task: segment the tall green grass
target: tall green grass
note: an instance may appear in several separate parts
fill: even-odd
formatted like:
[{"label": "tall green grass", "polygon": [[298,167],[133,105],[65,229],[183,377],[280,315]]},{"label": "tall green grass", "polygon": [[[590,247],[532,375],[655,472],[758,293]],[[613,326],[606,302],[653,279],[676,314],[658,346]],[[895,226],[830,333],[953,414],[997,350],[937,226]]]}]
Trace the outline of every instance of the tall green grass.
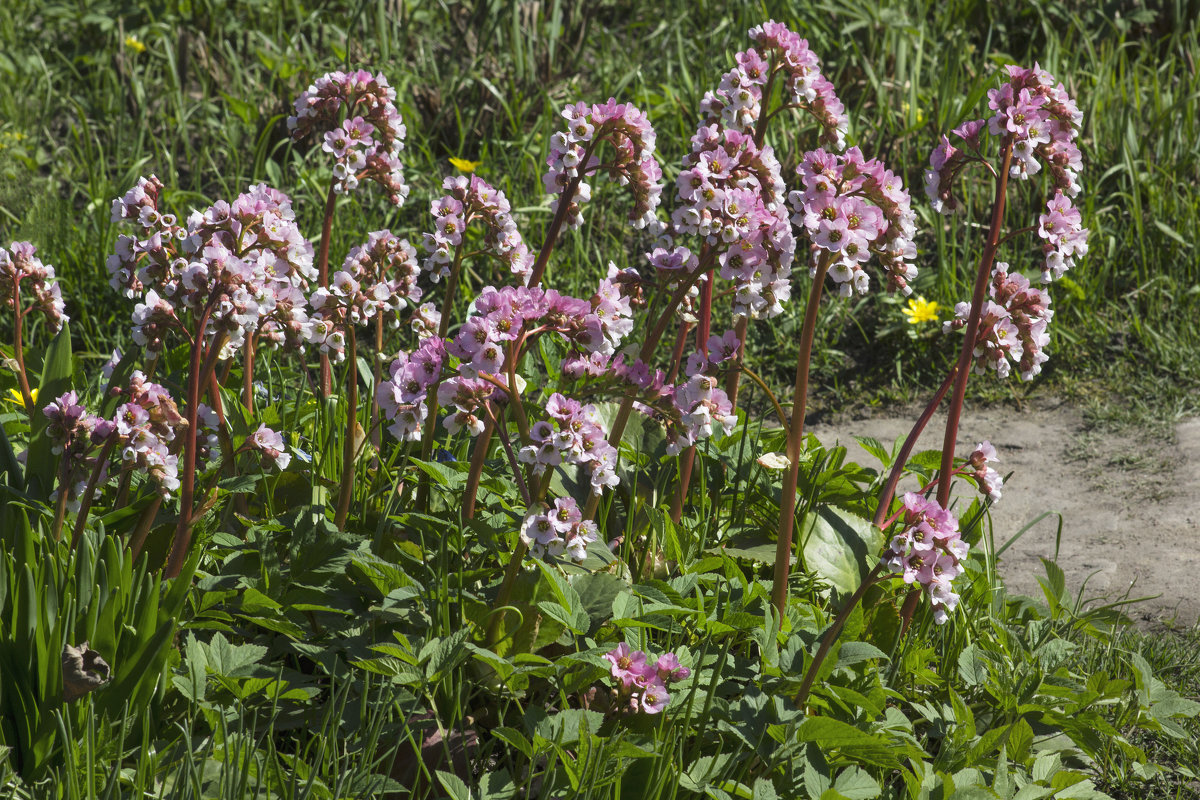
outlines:
[{"label": "tall green grass", "polygon": [[[0,240],[33,239],[64,277],[81,343],[103,354],[125,339],[125,310],[104,285],[103,262],[112,242],[107,203],[143,173],[156,172],[185,207],[233,195],[251,181],[293,185],[298,212],[315,235],[324,186],[285,133],[289,102],[317,73],[359,65],[384,72],[396,87],[410,134],[405,158],[414,196],[398,211],[366,192],[349,203],[335,236],[334,259],[367,231],[387,226],[415,238],[427,223],[425,207],[456,155],[484,161],[480,173],[510,196],[529,239],[536,243],[548,218],[539,180],[547,144],[564,103],[617,96],[645,108],[657,127],[664,170],[671,177],[695,124],[698,102],[746,42],[745,30],[768,17],[785,21],[806,35],[851,113],[851,141],[903,171],[922,221],[919,292],[949,307],[964,297],[981,241],[964,230],[986,212],[987,189],[966,198],[971,215],[936,219],[921,197],[921,172],[937,136],[972,115],[1001,64],[1039,62],[1064,82],[1085,111],[1082,209],[1092,234],[1090,255],[1053,294],[1057,308],[1049,378],[1061,362],[1091,378],[1059,387],[1100,396],[1116,409],[1173,415],[1195,411],[1199,397],[1200,223],[1200,2],[1158,2],[1145,9],[1070,0],[997,4],[985,0],[791,3],[635,2],[631,0],[443,3],[390,0],[139,0],[11,0],[0,22]],[[899,330],[895,305],[875,297],[826,309],[826,353],[816,366],[825,405],[913,393],[933,374]],[[596,275],[554,265],[635,261],[646,246],[624,226],[623,198],[600,190],[582,231],[569,235],[550,272],[556,287],[584,292]],[[753,328],[753,347],[765,353],[793,347],[797,309],[773,325]],[[797,162],[796,137],[780,126],[773,142],[786,166]],[[1036,269],[1037,248],[1032,242],[1004,254],[1016,269]],[[1037,213],[1036,187],[1011,212],[1023,222]],[[473,274],[475,286],[493,277]]]}]

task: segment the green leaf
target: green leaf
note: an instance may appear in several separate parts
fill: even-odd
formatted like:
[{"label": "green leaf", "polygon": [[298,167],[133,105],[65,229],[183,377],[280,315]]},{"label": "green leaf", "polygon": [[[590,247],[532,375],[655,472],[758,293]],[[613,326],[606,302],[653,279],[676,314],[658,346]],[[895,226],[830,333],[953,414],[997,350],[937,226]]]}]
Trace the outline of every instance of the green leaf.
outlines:
[{"label": "green leaf", "polygon": [[864,450],[879,460],[885,469],[891,466],[892,458],[891,454],[878,440],[871,437],[861,436],[856,436],[855,439]]},{"label": "green leaf", "polygon": [[802,537],[802,549],[805,565],[842,595],[852,594],[877,562],[884,543],[884,534],[869,521],[832,506],[824,506],[816,513],[809,514],[806,521],[806,530]]},{"label": "green leaf", "polygon": [[796,733],[798,741],[815,742],[823,751],[840,750],[848,756],[862,762],[891,769],[899,767],[901,758],[915,748],[900,745],[894,740],[868,733],[846,723],[826,717],[810,717],[798,726]]},{"label": "green leaf", "polygon": [[841,795],[849,800],[872,800],[880,795],[882,790],[877,782],[866,771],[859,767],[854,766],[844,770],[838,775],[833,788]]},{"label": "green leaf", "polygon": [[31,421],[32,425],[27,460],[26,476],[31,494],[42,499],[48,498],[55,482],[56,467],[59,459],[52,452],[53,443],[47,434],[47,419],[40,409],[71,389],[73,371],[71,338],[68,325],[64,325],[47,348],[38,393],[39,401]]},{"label": "green leaf", "polygon": [[988,677],[988,662],[982,655],[977,645],[973,643],[961,651],[958,660],[958,672],[961,679],[969,686],[976,686],[985,683]]},{"label": "green leaf", "polygon": [[441,770],[436,770],[436,774],[439,782],[442,786],[449,794],[453,800],[473,800],[467,784],[462,779],[455,775]]},{"label": "green leaf", "polygon": [[218,631],[206,647],[207,667],[216,674],[228,677],[238,677],[245,674],[249,668],[258,663],[267,652],[267,647],[253,644],[233,645]]}]

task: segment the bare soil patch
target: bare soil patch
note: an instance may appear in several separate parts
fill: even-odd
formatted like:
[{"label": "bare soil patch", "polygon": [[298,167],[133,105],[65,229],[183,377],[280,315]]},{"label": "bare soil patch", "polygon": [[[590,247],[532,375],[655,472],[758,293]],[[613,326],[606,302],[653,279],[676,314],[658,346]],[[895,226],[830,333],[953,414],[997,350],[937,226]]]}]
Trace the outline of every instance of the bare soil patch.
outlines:
[{"label": "bare soil patch", "polygon": [[[1040,400],[1019,411],[1011,407],[967,408],[960,426],[958,453],[965,456],[979,440],[990,440],[1002,459],[996,467],[1006,478],[1002,499],[991,509],[996,543],[1001,545],[1044,512],[1054,512],[1030,528],[1003,554],[999,568],[1011,592],[1043,598],[1036,578],[1046,575],[1040,558],[1055,558],[1066,575],[1068,593],[1092,604],[1147,597],[1124,611],[1142,626],[1188,627],[1197,624],[1200,607],[1200,417],[1178,423],[1173,440],[1141,432],[1105,432],[1088,430],[1078,409],[1061,401]],[[825,446],[840,442],[860,464],[874,460],[855,443],[854,436],[871,436],[888,447],[907,434],[920,409],[890,410],[886,416],[836,421],[811,428]],[[945,416],[935,417],[918,444],[917,451],[940,448]]]}]

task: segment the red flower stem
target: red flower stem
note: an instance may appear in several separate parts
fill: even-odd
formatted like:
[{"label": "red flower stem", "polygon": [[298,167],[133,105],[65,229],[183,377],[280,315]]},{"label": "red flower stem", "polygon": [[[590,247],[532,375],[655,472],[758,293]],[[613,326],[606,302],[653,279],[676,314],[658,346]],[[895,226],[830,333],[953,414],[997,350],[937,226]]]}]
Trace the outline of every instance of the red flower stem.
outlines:
[{"label": "red flower stem", "polygon": [[355,430],[357,422],[358,388],[357,354],[355,330],[353,324],[347,324],[347,345],[348,379],[346,412],[347,416],[347,427],[344,440],[342,471],[337,508],[335,518],[335,525],[340,531],[344,531],[352,496],[355,471],[356,442]]},{"label": "red flower stem", "polygon": [[[732,408],[736,410],[739,389],[741,370],[731,369],[726,378],[726,393],[729,398]],[[745,357],[745,346],[748,324],[748,316],[741,316],[735,326],[735,333],[738,344],[738,363],[743,362]]]},{"label": "red flower stem", "polygon": [[255,335],[251,334],[246,337],[246,343],[244,352],[243,375],[243,394],[242,398],[243,406],[249,413],[253,414],[254,407],[253,379],[255,364]]},{"label": "red flower stem", "polygon": [[956,378],[944,436],[940,474],[946,478],[938,486],[937,501],[944,509],[948,506],[951,487],[950,476],[952,472],[959,424],[984,302],[994,260],[1000,239],[1012,153],[1012,142],[1007,140],[1002,150],[1002,165],[999,173],[987,242],[979,262],[970,312],[958,361]]},{"label": "red flower stem", "polygon": [[[201,388],[208,384],[208,376],[202,374],[202,355],[204,351],[204,333],[218,296],[215,292],[203,310],[197,323],[190,361],[189,377],[187,385],[187,425],[184,431],[184,463],[181,476],[181,488],[178,524],[168,559],[165,577],[173,578],[178,576],[186,560],[192,534],[197,446],[197,428],[198,410]],[[209,353],[203,360],[210,372],[225,337],[225,332],[219,332],[209,346]]]},{"label": "red flower stem", "polygon": [[666,379],[666,383],[674,384],[677,379],[683,359],[683,353],[686,346],[688,333],[691,331],[691,324],[685,320],[680,320],[676,341],[672,354],[671,365],[670,371]]},{"label": "red flower stem", "polygon": [[544,277],[550,255],[554,248],[576,191],[585,174],[585,169],[595,147],[599,144],[601,130],[595,130],[593,139],[586,148],[577,173],[569,182],[559,197],[559,205],[547,231],[546,237],[540,250],[527,285],[531,287],[538,286]]},{"label": "red flower stem", "polygon": [[[328,286],[328,280],[330,242],[336,203],[336,195],[334,191],[334,183],[331,178],[324,211],[321,239],[319,245],[317,262],[318,276],[318,287],[323,288]],[[322,398],[326,398],[331,394],[332,381],[330,361],[327,353],[322,353],[320,357],[320,383]]]},{"label": "red flower stem", "polygon": [[895,460],[889,477],[880,495],[874,523],[878,528],[885,529],[884,521],[894,498],[896,488],[909,458],[921,434],[950,388],[959,369],[956,364],[949,372],[941,385],[912,428]]},{"label": "red flower stem", "polygon": [[817,652],[805,673],[801,686],[795,699],[795,705],[803,708],[812,688],[813,683],[820,668],[854,608],[858,605],[867,590],[879,580],[883,568],[880,563],[868,575],[847,602],[823,637]]},{"label": "red flower stem", "polygon": [[511,443],[503,426],[492,409],[490,401],[485,401],[482,407],[488,420],[491,422],[497,433],[510,464],[515,481],[528,510],[532,503],[532,498],[522,475],[520,465],[516,458],[512,448]]},{"label": "red flower stem", "polygon": [[[676,310],[690,289],[710,268],[716,252],[705,244],[697,270],[681,281],[656,322],[655,326],[644,341],[639,357],[644,362],[648,363],[653,354]],[[636,398],[635,394],[631,389],[625,395],[614,419],[608,438],[609,443],[618,448]],[[600,497],[597,493],[591,493],[582,513],[583,520],[592,520],[598,508]]]},{"label": "red flower stem", "polygon": [[19,277],[14,277],[13,283],[14,333],[14,356],[18,367],[17,374],[19,386],[27,415],[31,421],[35,412],[35,403],[28,380],[23,354],[23,310],[21,304],[19,286]]},{"label": "red flower stem", "polygon": [[485,423],[485,428],[474,442],[464,494],[461,517],[465,521],[474,517],[476,507],[478,490],[490,443],[495,427],[489,418]]},{"label": "red flower stem", "polygon": [[[671,517],[674,523],[678,524],[682,517],[683,506],[687,496],[696,456],[696,445],[691,445],[681,454],[679,483],[672,502]],[[711,332],[711,324],[713,293],[713,275],[710,269],[701,291],[701,303],[696,334],[697,348],[707,355],[708,349],[707,343]]]},{"label": "red flower stem", "polygon": [[371,439],[377,455],[382,452],[382,427],[379,413],[378,392],[382,377],[383,331],[383,314],[380,310],[376,315],[375,334],[375,347],[373,371],[371,412],[370,413]]},{"label": "red flower stem", "polygon": [[139,557],[150,529],[164,500],[163,494],[159,491],[151,502],[139,517],[137,525],[131,537],[130,547],[134,561]]},{"label": "red flower stem", "polygon": [[77,546],[85,527],[99,479],[107,463],[108,458],[118,438],[116,435],[110,435],[102,447],[81,499],[81,505],[74,526],[71,546],[73,550]]},{"label": "red flower stem", "polygon": [[777,545],[772,590],[772,602],[780,618],[784,618],[796,507],[796,492],[805,417],[811,353],[824,279],[833,257],[833,253],[824,253],[819,260],[807,303],[798,357],[791,418],[788,433],[787,454],[789,464],[783,476],[780,514],[777,532]]}]

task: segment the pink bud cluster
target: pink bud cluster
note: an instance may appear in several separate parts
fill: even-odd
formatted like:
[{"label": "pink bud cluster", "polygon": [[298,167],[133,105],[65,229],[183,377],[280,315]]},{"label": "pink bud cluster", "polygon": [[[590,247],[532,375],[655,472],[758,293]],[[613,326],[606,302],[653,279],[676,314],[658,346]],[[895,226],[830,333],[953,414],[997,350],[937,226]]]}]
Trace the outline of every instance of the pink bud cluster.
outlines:
[{"label": "pink bud cluster", "polygon": [[[177,456],[178,434],[186,425],[167,389],[146,379],[143,373],[135,370],[130,377],[129,386],[120,392],[127,400],[117,408],[112,419],[105,419],[87,411],[73,391],[60,396],[42,409],[48,420],[47,432],[53,444],[53,452],[61,455],[68,471],[69,507],[75,509],[86,483],[86,477],[95,466],[94,448],[103,445],[119,452],[123,469],[136,469],[146,473],[166,496],[179,488]],[[106,477],[107,465],[101,465],[102,476]]]},{"label": "pink bud cluster", "polygon": [[[759,146],[750,134],[715,124],[701,126],[692,138],[692,151],[683,158],[683,168],[676,182],[680,205],[671,216],[675,233],[701,235],[709,246],[722,249],[718,259],[721,278],[735,282],[734,314],[769,318],[782,313],[782,304],[790,298],[790,273],[795,251],[795,242],[784,203],[785,191],[779,164],[770,146]],[[651,254],[652,264],[660,251]]]},{"label": "pink bud cluster", "polygon": [[620,483],[616,473],[617,449],[609,443],[594,407],[555,393],[546,401],[547,420],[538,422],[530,427],[530,444],[520,449],[517,459],[532,466],[534,474],[541,475],[549,468],[565,463],[580,467],[587,474],[592,492],[597,494]]},{"label": "pink bud cluster", "polygon": [[[992,368],[1002,380],[1010,375],[1012,365],[1016,364],[1022,379],[1028,381],[1041,372],[1041,365],[1050,358],[1044,349],[1049,342],[1048,325],[1053,316],[1050,297],[1046,292],[1032,286],[1027,278],[1019,273],[1009,273],[1007,263],[997,262],[989,286],[989,299],[983,306],[974,351],[973,371],[980,375]],[[955,307],[956,318],[943,323],[943,329],[947,331],[964,327],[970,315],[970,303],[960,302]]]},{"label": "pink bud cluster", "polygon": [[348,73],[337,71],[321,76],[294,101],[295,115],[288,118],[288,127],[294,140],[299,140],[312,133],[323,136],[322,149],[335,157],[333,191],[344,194],[354,191],[362,180],[377,182],[388,195],[392,205],[402,205],[409,192],[398,155],[403,149],[406,130],[395,104],[396,94],[382,74],[374,75],[360,70]]},{"label": "pink bud cluster", "polygon": [[762,113],[762,94],[772,75],[785,75],[785,95],[791,105],[813,116],[821,127],[821,144],[843,149],[848,125],[848,117],[831,83],[822,75],[818,58],[809,48],[808,43],[781,23],[770,21],[749,30],[749,37],[760,49],[751,48],[735,55],[736,66],[723,76],[716,92],[707,92],[701,104],[701,113],[708,124],[720,120],[725,127],[748,133],[752,132]]},{"label": "pink bud cluster", "polygon": [[592,313],[599,320],[602,332],[608,346],[602,349],[569,355],[562,363],[562,372],[571,378],[586,375],[596,377],[606,374],[609,369],[609,357],[633,329],[633,298],[625,294],[625,287],[629,285],[631,278],[636,280],[638,274],[631,270],[620,271],[611,261],[608,266],[608,276],[600,281],[597,291],[591,299]]},{"label": "pink bud cluster", "polygon": [[411,354],[401,351],[391,365],[389,379],[381,382],[376,391],[376,399],[386,419],[392,422],[388,430],[400,441],[414,441],[420,439],[424,422],[428,415],[427,397],[429,389],[437,382],[441,375],[445,354],[443,341],[435,336],[429,336],[421,341],[417,349]]},{"label": "pink bud cluster", "polygon": [[[125,393],[127,402],[119,407],[112,423],[122,448],[121,457],[126,467],[136,468],[146,472],[157,482],[164,495],[179,489],[177,455],[176,434],[182,432],[186,425],[167,389],[146,379],[143,373],[136,371],[131,374],[129,386]],[[102,426],[98,425],[92,436],[100,433]]]},{"label": "pink bud cluster", "polygon": [[53,266],[45,265],[35,254],[37,249],[31,242],[13,242],[8,249],[0,248],[0,307],[15,308],[19,292],[22,308],[18,310],[24,315],[27,307],[41,311],[51,329],[57,332],[69,318],[64,312],[64,304]]},{"label": "pink bud cluster", "polygon": [[964,472],[975,480],[982,491],[995,503],[1001,499],[1002,493],[1003,479],[995,469],[990,465],[999,460],[996,450],[987,440],[978,444],[967,460],[968,469],[964,468]]},{"label": "pink bud cluster", "polygon": [[446,177],[442,188],[449,193],[431,204],[431,213],[435,220],[435,232],[424,234],[424,246],[430,254],[423,265],[435,282],[449,275],[449,265],[453,258],[455,248],[461,246],[466,228],[474,221],[479,220],[484,226],[484,253],[493,256],[506,264],[512,274],[520,276],[523,283],[528,282],[535,260],[523,240],[511,215],[511,206],[503,192],[494,188],[477,176]]},{"label": "pink bud cluster", "polygon": [[878,256],[887,275],[887,290],[911,294],[910,284],[915,278],[915,215],[910,206],[910,198],[900,178],[877,159],[865,160],[858,148],[850,148],[843,156],[820,149],[805,154],[797,170],[804,185],[803,191],[790,192],[789,201],[794,211],[792,222],[805,228],[812,243],[814,259],[831,253],[834,260],[828,272],[843,297],[867,292],[870,278],[863,268],[873,255]]},{"label": "pink bud cluster", "polygon": [[555,499],[553,506],[543,506],[535,512],[531,511],[524,520],[520,532],[521,540],[535,557],[543,558],[547,556],[558,558],[565,554],[577,563],[582,563],[586,557],[587,546],[598,539],[598,528],[594,522],[583,520],[581,511],[573,497]]},{"label": "pink bud cluster", "polygon": [[[570,229],[582,225],[581,205],[591,199],[591,187],[580,178],[603,168],[619,185],[630,186],[635,206],[628,216],[635,228],[657,228],[659,224],[655,216],[662,190],[662,173],[654,154],[656,135],[645,114],[631,104],[618,103],[611,97],[606,103],[589,106],[581,102],[565,107],[561,114],[567,121],[566,129],[552,136],[543,183],[546,192],[556,195],[551,208],[556,211],[562,201],[569,204],[565,223]],[[615,151],[603,164],[597,152],[602,141],[607,141]],[[572,197],[567,198],[562,195],[574,179],[579,179]]]},{"label": "pink bud cluster", "polygon": [[131,298],[140,297],[133,316],[135,341],[153,354],[162,349],[167,332],[180,326],[179,314],[186,309],[198,317],[205,308],[211,308],[211,320],[205,332],[209,337],[222,330],[227,336],[225,354],[241,348],[247,336],[262,334],[266,342],[298,348],[305,342],[319,342],[323,332],[315,329],[305,310],[303,290],[315,276],[312,245],[299,232],[288,196],[259,183],[230,203],[219,201],[203,212],[192,212],[185,227],[178,225],[173,214],[159,212],[163,185],[151,175],[113,203],[112,221],[130,221],[139,229],[139,236],[121,235],[107,263],[111,285]]},{"label": "pink bud cluster", "polygon": [[407,300],[419,301],[423,293],[417,285],[418,264],[415,250],[407,240],[397,238],[388,230],[369,233],[367,242],[352,249],[340,269],[331,276],[329,287],[318,287],[308,300],[314,311],[312,341],[319,343],[321,351],[340,363],[344,358],[347,325],[360,325],[372,319],[378,314],[386,314],[393,328],[399,326],[399,312]]},{"label": "pink bud cluster", "polygon": [[1042,275],[1042,282],[1048,283],[1059,278],[1074,265],[1075,257],[1086,255],[1088,230],[1082,227],[1082,219],[1080,211],[1072,205],[1071,201],[1059,191],[1047,203],[1047,213],[1039,216],[1038,236],[1046,240],[1043,246],[1045,264]]},{"label": "pink bud cluster", "polygon": [[959,532],[957,519],[934,500],[909,492],[903,496],[903,530],[893,538],[882,559],[884,566],[901,575],[906,584],[918,583],[925,587],[933,604],[934,616],[937,624],[944,624],[957,604],[959,597],[951,588],[951,581],[963,571],[961,564],[969,549]]},{"label": "pink bud cluster", "polygon": [[642,711],[652,714],[661,713],[669,704],[670,696],[667,690],[669,683],[687,678],[692,672],[680,664],[678,658],[673,652],[665,653],[652,663],[645,652],[631,649],[627,644],[621,643],[613,650],[605,654],[604,658],[610,662],[611,676],[620,683],[622,694],[627,694],[631,711]]},{"label": "pink bud cluster", "polygon": [[1038,173],[1045,165],[1056,195],[1048,203],[1047,213],[1041,217],[1038,233],[1044,240],[1046,263],[1042,280],[1048,282],[1059,277],[1072,266],[1075,256],[1086,254],[1087,230],[1082,227],[1080,214],[1070,201],[1079,193],[1078,173],[1082,166],[1081,154],[1074,141],[1082,121],[1082,114],[1061,83],[1036,64],[1032,70],[1010,65],[1007,69],[1009,80],[998,88],[989,91],[989,106],[994,113],[990,118],[969,121],[952,132],[972,154],[956,148],[945,135],[932,153],[925,177],[925,191],[936,211],[947,214],[961,209],[961,204],[952,194],[954,181],[967,163],[979,160],[985,129],[992,136],[1012,145],[1011,175],[1024,180]]}]

